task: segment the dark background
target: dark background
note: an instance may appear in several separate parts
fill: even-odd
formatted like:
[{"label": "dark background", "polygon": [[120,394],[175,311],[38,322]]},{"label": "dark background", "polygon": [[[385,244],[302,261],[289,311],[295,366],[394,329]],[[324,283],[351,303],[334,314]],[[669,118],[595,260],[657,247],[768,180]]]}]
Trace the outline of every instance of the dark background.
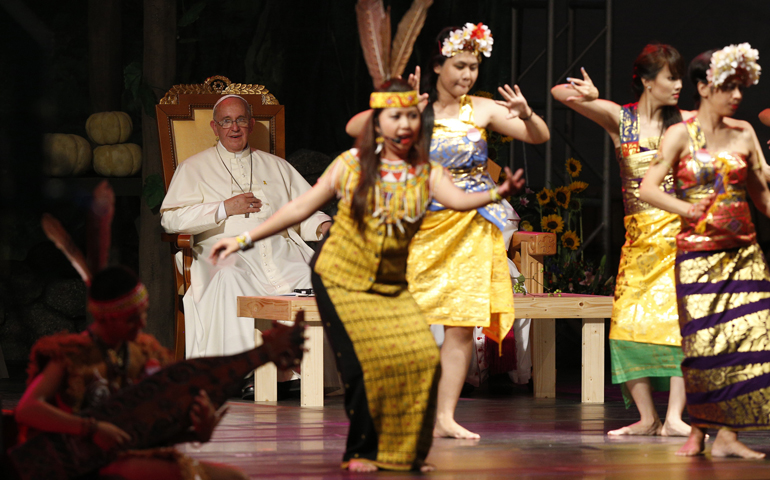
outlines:
[{"label": "dark background", "polygon": [[[85,137],[85,121],[93,111],[89,71],[89,2],[3,0],[0,4],[0,169],[0,340],[8,365],[23,365],[31,345],[41,334],[84,328],[86,320],[82,305],[84,290],[61,257],[43,237],[38,225],[42,211],[52,211],[73,233],[77,242],[84,244],[84,210],[89,194],[66,180],[51,182],[39,175],[42,133],[74,133]],[[366,106],[372,87],[358,41],[353,0],[288,0],[176,1],[176,67],[170,85],[135,84],[143,66],[144,10],[152,0],[124,0],[120,3],[119,69],[129,79],[119,78],[119,108],[131,114],[135,124],[131,141],[143,145],[141,104],[147,88],[162,93],[172,84],[201,83],[211,75],[225,75],[235,82],[264,84],[286,108],[286,143],[288,159],[307,149],[325,154],[328,159],[353,144],[343,131],[346,121]],[[675,46],[688,61],[703,50],[749,41],[762,55],[770,51],[766,25],[770,15],[770,2],[745,0],[721,2],[647,0],[643,2],[615,0],[613,7],[611,100],[621,104],[634,101],[629,85],[632,61],[646,43],[657,41]],[[483,61],[476,89],[492,92],[511,79],[511,1],[435,0],[406,72],[428,60],[436,35],[443,27],[482,22],[491,28],[495,41],[492,57]],[[112,258],[142,271],[139,244],[140,198],[134,195],[119,196]],[[518,25],[519,73],[533,62],[546,47],[546,1],[514,2],[529,7],[521,10]],[[591,184],[586,196],[600,198],[601,178],[590,170],[601,172],[603,130],[586,119],[575,117],[574,140],[586,165],[584,179]],[[608,267],[614,272],[623,238],[622,207],[617,166],[613,163],[610,177],[612,202],[611,249],[605,253],[597,241],[586,250],[588,255],[609,257]],[[758,123],[757,114],[770,104],[767,77],[748,91],[736,116],[752,122],[763,145],[770,136],[770,130]],[[518,83],[530,103],[541,115],[551,86],[545,83],[545,57],[541,57]],[[575,52],[581,52],[605,25],[604,9],[583,8],[576,11]],[[522,166],[526,156],[529,185],[536,190],[544,186],[543,147],[514,144],[515,167]],[[570,75],[579,75],[579,65],[587,69],[604,98],[607,90],[604,80],[604,39],[599,40]],[[164,313],[153,318],[149,330],[170,346],[171,319]],[[555,42],[555,75],[566,69],[566,43],[563,36]],[[600,209],[597,201],[588,203],[584,217],[587,231],[599,223]],[[553,132],[554,168],[563,169],[564,143]],[[557,32],[566,24],[568,1],[556,1],[555,23]],[[409,0],[388,0],[395,24],[410,4]],[[691,109],[694,89],[686,80],[680,107]],[[554,117],[554,129],[562,129],[567,113],[560,107]],[[758,222],[761,242],[770,239],[767,220]],[[157,282],[164,275],[144,275],[146,284]],[[154,303],[168,306],[168,299],[153,298]],[[605,2],[572,2],[593,7]]]}]

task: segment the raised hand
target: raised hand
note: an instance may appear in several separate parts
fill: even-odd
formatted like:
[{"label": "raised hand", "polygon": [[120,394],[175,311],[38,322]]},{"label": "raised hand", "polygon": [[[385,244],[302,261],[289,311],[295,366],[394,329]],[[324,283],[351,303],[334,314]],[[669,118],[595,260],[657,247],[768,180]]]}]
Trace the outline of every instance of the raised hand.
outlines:
[{"label": "raised hand", "polygon": [[198,395],[194,399],[190,411],[190,418],[194,432],[200,442],[205,442],[209,441],[215,428],[219,423],[227,411],[228,407],[223,407],[219,412],[214,408],[208,395],[205,390],[200,390]]},{"label": "raised hand", "polygon": [[505,167],[505,171],[506,177],[504,182],[496,188],[501,197],[506,197],[516,193],[525,185],[526,181],[523,175],[523,169],[518,169],[514,175],[509,167]]},{"label": "raised hand", "polygon": [[[419,93],[420,89],[421,70],[419,66],[416,66],[413,74],[410,73],[407,81],[410,86]],[[428,103],[429,97],[429,93],[421,93],[418,105],[418,109],[423,112]]]},{"label": "raised hand", "polygon": [[532,115],[533,111],[529,108],[525,98],[516,84],[513,88],[506,84],[502,87],[498,87],[498,90],[505,100],[495,100],[495,103],[508,109],[508,114],[505,119],[510,119],[519,117],[528,118]]},{"label": "raised hand", "polygon": [[597,99],[599,95],[599,90],[595,87],[585,69],[581,67],[581,71],[583,76],[582,80],[577,78],[567,77],[566,79],[570,84],[571,88],[578,94],[566,97],[566,101],[589,102]]},{"label": "raised hand", "polygon": [[304,351],[303,347],[305,339],[304,334],[306,325],[304,319],[304,311],[300,310],[297,314],[293,326],[288,326],[275,322],[273,324],[273,328],[267,331],[262,334],[263,344],[268,360],[273,362],[280,369],[286,369],[300,364]]},{"label": "raised hand", "polygon": [[262,202],[260,199],[256,198],[252,192],[245,192],[247,193],[239,194],[224,201],[226,212],[228,216],[258,212],[261,210]]},{"label": "raised hand", "polygon": [[213,246],[208,259],[212,264],[216,265],[218,260],[224,259],[234,252],[239,250],[240,246],[235,238],[231,237],[221,239]]}]

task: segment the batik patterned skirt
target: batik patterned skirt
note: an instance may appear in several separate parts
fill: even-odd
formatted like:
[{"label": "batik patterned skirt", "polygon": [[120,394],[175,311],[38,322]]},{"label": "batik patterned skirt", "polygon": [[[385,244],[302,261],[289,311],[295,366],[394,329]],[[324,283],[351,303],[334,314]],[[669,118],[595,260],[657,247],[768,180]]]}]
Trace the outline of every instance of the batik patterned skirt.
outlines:
[{"label": "batik patterned skirt", "polygon": [[419,231],[410,244],[407,274],[409,289],[422,310],[428,323],[452,326],[483,327],[486,335],[499,343],[512,327],[515,321],[511,280],[508,268],[505,244],[500,229],[475,211],[465,212],[442,210],[426,214]]},{"label": "batik patterned skirt", "polygon": [[770,324],[770,274],[762,252],[757,243],[748,246],[725,250],[679,253],[676,263],[677,293],[685,359],[681,365],[686,389],[688,411],[692,425],[704,428],[728,427],[737,431],[770,429],[770,336],[767,331]]},{"label": "batik patterned skirt", "polygon": [[403,283],[400,287],[375,283],[369,291],[355,291],[340,287],[313,272],[312,279],[318,306],[326,333],[337,356],[338,366],[345,384],[345,401],[346,413],[350,420],[348,439],[342,467],[346,469],[351,460],[371,463],[383,469],[394,470],[407,470],[419,468],[430,450],[435,415],[439,362],[438,348],[420,309]]}]

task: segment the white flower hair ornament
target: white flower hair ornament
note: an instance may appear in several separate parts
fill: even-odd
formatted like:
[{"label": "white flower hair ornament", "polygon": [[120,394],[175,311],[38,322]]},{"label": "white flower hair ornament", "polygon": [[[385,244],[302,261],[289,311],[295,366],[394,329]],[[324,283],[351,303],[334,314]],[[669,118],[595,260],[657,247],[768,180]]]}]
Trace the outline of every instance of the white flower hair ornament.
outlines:
[{"label": "white flower hair ornament", "polygon": [[759,54],[757,49],[753,49],[749,43],[743,43],[736,45],[730,45],[713,53],[711,57],[709,69],[707,71],[707,80],[712,87],[721,87],[727,79],[733,76],[738,76],[745,87],[757,84],[761,73],[761,67],[757,62]]},{"label": "white flower hair ornament", "polygon": [[452,57],[461,52],[466,51],[473,53],[478,57],[483,54],[486,57],[490,57],[493,43],[493,39],[489,27],[480,23],[476,25],[467,22],[464,27],[453,31],[444,39],[441,50],[441,54],[446,57]]}]

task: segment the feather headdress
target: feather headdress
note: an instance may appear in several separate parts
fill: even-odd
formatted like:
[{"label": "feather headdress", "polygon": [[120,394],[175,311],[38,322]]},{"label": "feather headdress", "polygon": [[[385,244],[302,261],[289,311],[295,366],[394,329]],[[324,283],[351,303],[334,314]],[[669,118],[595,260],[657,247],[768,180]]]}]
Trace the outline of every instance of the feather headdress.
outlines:
[{"label": "feather headdress", "polygon": [[386,81],[403,73],[413,48],[414,43],[424,24],[428,9],[434,0],[414,0],[411,6],[399,23],[395,37],[391,44],[390,8],[385,9],[382,0],[359,0],[356,6],[357,19],[360,38],[365,60],[376,89]]}]

